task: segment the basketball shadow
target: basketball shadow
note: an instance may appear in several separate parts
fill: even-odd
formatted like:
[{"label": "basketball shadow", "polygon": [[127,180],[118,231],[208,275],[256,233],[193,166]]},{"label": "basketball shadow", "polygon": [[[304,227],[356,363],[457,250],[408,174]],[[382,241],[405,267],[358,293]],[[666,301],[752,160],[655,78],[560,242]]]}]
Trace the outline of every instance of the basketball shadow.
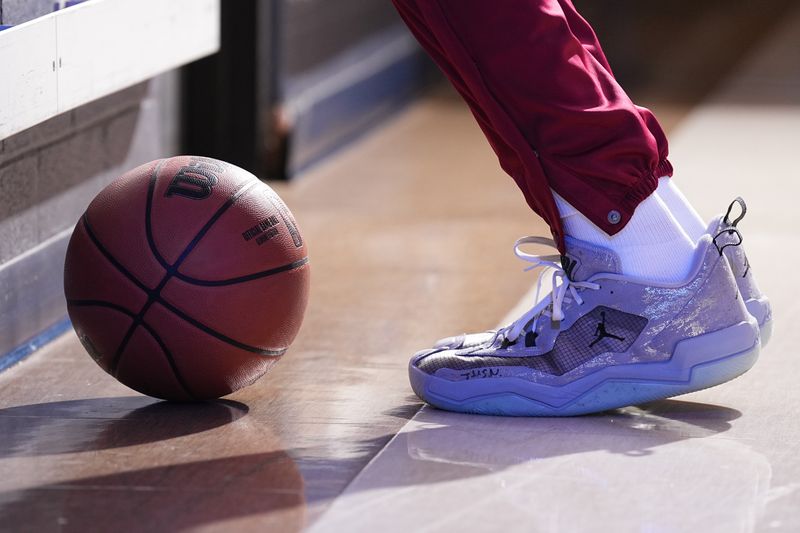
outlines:
[{"label": "basketball shadow", "polygon": [[[18,490],[0,491],[0,530],[11,525],[14,531],[177,531],[217,524],[233,524],[246,530],[300,531],[306,519],[304,484],[300,470],[268,426],[243,418],[248,412],[248,406],[229,400],[187,404],[163,402],[142,396],[131,396],[44,403],[0,409],[0,457],[14,465],[15,472],[48,481]],[[178,439],[229,425],[227,430],[185,440]],[[156,444],[175,438],[175,444]],[[76,457],[62,454],[90,452]],[[147,448],[133,448],[146,443]]]},{"label": "basketball shadow", "polygon": [[257,531],[299,531],[306,521],[302,478],[292,459],[283,451],[277,451],[176,464],[53,483],[13,492],[0,492],[0,530],[4,525],[13,527],[13,531],[112,531],[119,533],[130,531],[166,532],[179,531],[216,524],[221,531],[234,524],[236,530]]},{"label": "basketball shadow", "polygon": [[186,404],[159,401],[143,396],[84,399],[26,405],[0,409],[0,458],[48,455],[101,450],[157,442],[206,431],[231,423],[247,414],[249,409],[245,404],[227,400]]}]

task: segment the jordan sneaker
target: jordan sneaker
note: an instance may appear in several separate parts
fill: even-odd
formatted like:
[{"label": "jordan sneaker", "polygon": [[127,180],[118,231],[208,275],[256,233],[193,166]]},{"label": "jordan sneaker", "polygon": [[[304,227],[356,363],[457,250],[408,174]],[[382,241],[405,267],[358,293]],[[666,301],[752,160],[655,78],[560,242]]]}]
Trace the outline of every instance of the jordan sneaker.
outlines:
[{"label": "jordan sneaker", "polygon": [[739,247],[735,239],[726,239],[724,248],[708,234],[697,244],[692,271],[683,282],[668,284],[623,275],[619,259],[613,251],[566,237],[566,256],[538,256],[527,253],[522,247],[553,242],[536,236],[517,240],[514,252],[523,260],[552,271],[553,291],[511,324],[499,330],[441,340],[431,349],[416,353],[408,367],[414,393],[433,406],[452,411],[499,415],[536,416],[580,415],[688,393],[726,382],[745,372],[754,364],[760,349],[758,322],[748,311],[723,250]]}]

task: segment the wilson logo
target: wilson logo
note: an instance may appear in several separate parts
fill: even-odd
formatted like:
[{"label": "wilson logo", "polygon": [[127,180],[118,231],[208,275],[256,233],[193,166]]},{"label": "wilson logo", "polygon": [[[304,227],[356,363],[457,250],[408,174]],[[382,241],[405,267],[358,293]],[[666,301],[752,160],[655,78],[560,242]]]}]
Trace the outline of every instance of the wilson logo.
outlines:
[{"label": "wilson logo", "polygon": [[201,200],[207,198],[211,195],[213,188],[219,181],[218,177],[224,170],[220,162],[206,158],[192,157],[188,165],[183,166],[173,178],[166,191],[165,197],[179,196],[196,200]]}]

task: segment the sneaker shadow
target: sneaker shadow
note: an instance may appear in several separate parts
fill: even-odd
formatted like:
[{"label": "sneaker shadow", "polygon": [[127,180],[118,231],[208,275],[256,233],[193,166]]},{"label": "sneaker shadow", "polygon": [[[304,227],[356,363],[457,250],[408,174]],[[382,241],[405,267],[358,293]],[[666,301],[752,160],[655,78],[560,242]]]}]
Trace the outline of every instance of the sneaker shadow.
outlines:
[{"label": "sneaker shadow", "polygon": [[404,465],[398,475],[379,475],[374,479],[378,486],[395,486],[437,483],[483,475],[531,462],[599,452],[632,458],[650,456],[669,445],[693,439],[704,439],[724,432],[731,428],[731,422],[742,415],[738,410],[716,405],[680,400],[662,400],[592,415],[558,418],[495,417],[448,412],[425,406],[412,421],[389,445],[389,453]]},{"label": "sneaker shadow", "polygon": [[454,413],[428,408],[423,409],[417,418],[421,429],[408,433],[407,446],[410,457],[436,461],[464,463],[491,469],[532,460],[600,451],[627,456],[645,456],[655,453],[658,448],[675,442],[712,436],[726,431],[731,428],[730,422],[742,416],[738,410],[715,405],[677,400],[662,400],[597,414],[562,418],[486,417]]}]

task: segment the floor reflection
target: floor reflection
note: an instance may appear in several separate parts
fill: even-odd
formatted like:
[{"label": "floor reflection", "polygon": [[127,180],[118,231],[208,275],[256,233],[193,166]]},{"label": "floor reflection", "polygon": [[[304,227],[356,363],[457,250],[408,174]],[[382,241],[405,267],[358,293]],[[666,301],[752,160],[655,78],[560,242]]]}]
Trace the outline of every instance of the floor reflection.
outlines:
[{"label": "floor reflection", "polygon": [[293,462],[283,451],[177,464],[43,485],[22,491],[0,493],[0,530],[5,529],[1,524],[12,525],[12,531],[115,531],[177,531],[212,524],[221,528],[235,524],[246,530],[251,527],[260,530],[299,531],[304,523],[302,480]]},{"label": "floor reflection", "polygon": [[769,462],[745,443],[723,436],[741,412],[720,406],[682,401],[666,400],[592,416],[569,418],[510,418],[463,415],[425,408],[348,490],[315,531],[333,531],[349,523],[352,531],[369,530],[369,524],[361,518],[368,506],[385,505],[389,510],[390,531],[402,531],[412,524],[436,523],[438,529],[469,523],[472,531],[485,527],[513,531],[752,531],[766,504],[771,475]]}]

